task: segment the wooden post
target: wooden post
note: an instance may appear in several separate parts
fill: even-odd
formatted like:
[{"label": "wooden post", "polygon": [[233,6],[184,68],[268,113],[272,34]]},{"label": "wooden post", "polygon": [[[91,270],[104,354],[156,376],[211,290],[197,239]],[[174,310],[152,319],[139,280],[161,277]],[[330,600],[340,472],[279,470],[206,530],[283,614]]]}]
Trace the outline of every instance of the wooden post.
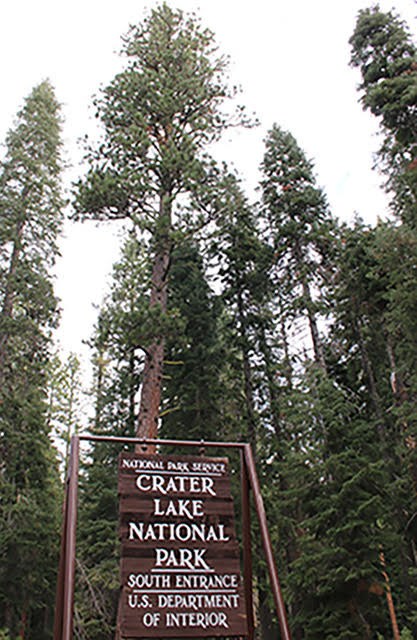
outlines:
[{"label": "wooden post", "polygon": [[242,531],[243,553],[244,584],[248,629],[248,640],[253,640],[254,636],[254,625],[253,596],[253,581],[252,564],[251,541],[251,527],[250,506],[249,483],[244,454],[242,450],[240,451],[241,465],[241,491],[242,513]]},{"label": "wooden post", "polygon": [[68,505],[66,533],[65,565],[64,576],[64,595],[62,621],[62,640],[72,640],[75,579],[76,542],[77,509],[78,487],[79,451],[79,440],[78,436],[73,436],[71,440],[71,446],[69,472],[68,499]]},{"label": "wooden post", "polygon": [[53,638],[55,640],[61,640],[62,634],[63,610],[65,584],[64,582],[66,547],[66,539],[68,516],[68,496],[69,476],[67,474],[63,507],[63,519],[61,537],[60,555],[57,582],[54,623]]},{"label": "wooden post", "polygon": [[254,500],[260,526],[261,536],[271,584],[272,591],[280,625],[281,635],[283,640],[291,640],[290,630],[288,625],[287,618],[277,571],[273,555],[264,506],[260,489],[252,452],[250,445],[245,445],[244,451],[245,459],[250,485],[253,492]]}]

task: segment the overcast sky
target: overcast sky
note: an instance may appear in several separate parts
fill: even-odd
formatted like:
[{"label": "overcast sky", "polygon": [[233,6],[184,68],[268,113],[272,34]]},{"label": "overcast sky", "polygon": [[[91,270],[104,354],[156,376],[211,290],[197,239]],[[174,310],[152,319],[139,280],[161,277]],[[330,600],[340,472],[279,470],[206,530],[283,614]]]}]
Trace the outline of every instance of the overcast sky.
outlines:
[{"label": "overcast sky", "polygon": [[[264,136],[274,122],[289,130],[315,164],[319,184],[325,189],[334,215],[345,220],[351,219],[356,211],[370,222],[386,213],[386,201],[380,188],[378,175],[372,171],[373,154],[378,148],[375,119],[361,110],[356,89],[359,79],[358,72],[349,68],[349,40],[359,9],[375,4],[366,0],[199,0],[178,0],[169,4],[187,11],[197,10],[203,24],[214,31],[220,50],[231,57],[230,79],[242,87],[241,103],[256,114],[261,124],[258,128],[226,135],[217,155],[234,164],[246,181],[248,192],[252,194],[257,181],[257,170],[262,158]],[[76,141],[92,128],[91,98],[101,85],[106,84],[120,68],[120,36],[127,31],[129,24],[138,22],[154,3],[140,0],[67,0],[2,0],[0,11],[0,37],[2,89],[0,104],[0,138],[3,139],[24,99],[40,81],[48,77],[55,87],[58,100],[62,103],[65,122],[64,134],[67,160],[72,163],[71,176],[78,176],[81,153]],[[89,338],[96,314],[93,304],[99,304],[105,291],[106,277],[117,254],[117,232],[88,224],[67,225],[58,272],[57,288],[64,309],[59,339],[66,350],[81,351],[81,341]],[[413,0],[399,0],[393,7],[416,33],[417,6]],[[390,10],[394,3],[383,0],[379,6]]]}]

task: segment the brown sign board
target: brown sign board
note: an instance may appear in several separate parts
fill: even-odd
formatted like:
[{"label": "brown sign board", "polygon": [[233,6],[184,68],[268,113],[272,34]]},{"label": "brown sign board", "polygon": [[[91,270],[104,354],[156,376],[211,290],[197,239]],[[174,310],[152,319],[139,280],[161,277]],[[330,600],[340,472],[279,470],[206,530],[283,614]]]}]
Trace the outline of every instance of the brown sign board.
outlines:
[{"label": "brown sign board", "polygon": [[247,636],[247,624],[242,582],[240,572],[239,550],[235,531],[233,505],[227,459],[186,456],[122,453],[119,457],[119,501],[121,552],[121,576],[122,588],[120,628],[122,638],[179,638],[215,636]]}]

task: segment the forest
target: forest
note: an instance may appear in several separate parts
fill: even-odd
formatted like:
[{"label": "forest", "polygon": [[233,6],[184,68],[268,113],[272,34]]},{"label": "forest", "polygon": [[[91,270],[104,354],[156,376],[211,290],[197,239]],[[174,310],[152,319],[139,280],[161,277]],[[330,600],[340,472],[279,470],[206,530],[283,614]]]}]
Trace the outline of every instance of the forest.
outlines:
[{"label": "forest", "polygon": [[[123,38],[124,69],[96,96],[94,107],[103,137],[86,148],[86,169],[67,194],[63,186],[62,110],[52,84],[45,79],[28,95],[6,137],[0,175],[0,640],[48,640],[52,638],[65,471],[70,436],[83,430],[90,434],[249,442],[255,456],[293,640],[417,639],[417,48],[409,28],[395,12],[383,12],[377,5],[360,11],[350,41],[351,65],[360,71],[359,100],[379,125],[381,143],[375,170],[382,174],[390,203],[390,216],[371,225],[358,217],[350,223],[340,221],[330,208],[311,161],[291,133],[275,123],[266,136],[256,201],[246,195],[244,181],[226,164],[215,160],[212,150],[228,127],[252,127],[256,123],[236,101],[236,88],[228,82],[228,59],[218,50],[214,35],[194,17],[161,3]],[[83,458],[80,485],[74,639],[107,640],[114,638],[119,593],[118,556],[117,458],[121,446],[102,442],[90,447]],[[89,343],[94,378],[87,397],[91,409],[87,425],[82,416],[83,383],[77,354],[64,359],[54,344],[54,332],[59,323],[59,301],[54,290],[54,274],[65,215],[76,224],[123,222],[123,245]],[[255,542],[256,638],[264,640],[280,637],[262,550]],[[253,540],[260,539],[254,520]]]}]

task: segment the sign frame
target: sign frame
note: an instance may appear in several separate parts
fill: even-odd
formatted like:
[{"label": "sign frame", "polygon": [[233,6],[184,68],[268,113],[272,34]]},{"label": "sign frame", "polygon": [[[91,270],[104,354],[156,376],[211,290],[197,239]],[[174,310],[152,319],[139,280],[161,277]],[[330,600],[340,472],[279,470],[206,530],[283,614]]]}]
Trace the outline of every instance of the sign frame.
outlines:
[{"label": "sign frame", "polygon": [[260,528],[261,537],[276,611],[279,622],[282,640],[291,640],[291,635],[271,543],[263,501],[251,446],[247,443],[190,441],[112,436],[82,435],[72,435],[63,509],[63,519],[60,556],[56,594],[56,602],[53,640],[73,640],[73,623],[76,555],[76,539],[80,441],[96,442],[100,441],[135,445],[136,451],[146,452],[150,447],[167,446],[196,448],[203,454],[206,448],[233,449],[240,451],[242,515],[243,570],[244,592],[247,616],[248,640],[253,640],[254,632],[251,535],[250,530],[250,495],[252,491],[253,501]]}]

